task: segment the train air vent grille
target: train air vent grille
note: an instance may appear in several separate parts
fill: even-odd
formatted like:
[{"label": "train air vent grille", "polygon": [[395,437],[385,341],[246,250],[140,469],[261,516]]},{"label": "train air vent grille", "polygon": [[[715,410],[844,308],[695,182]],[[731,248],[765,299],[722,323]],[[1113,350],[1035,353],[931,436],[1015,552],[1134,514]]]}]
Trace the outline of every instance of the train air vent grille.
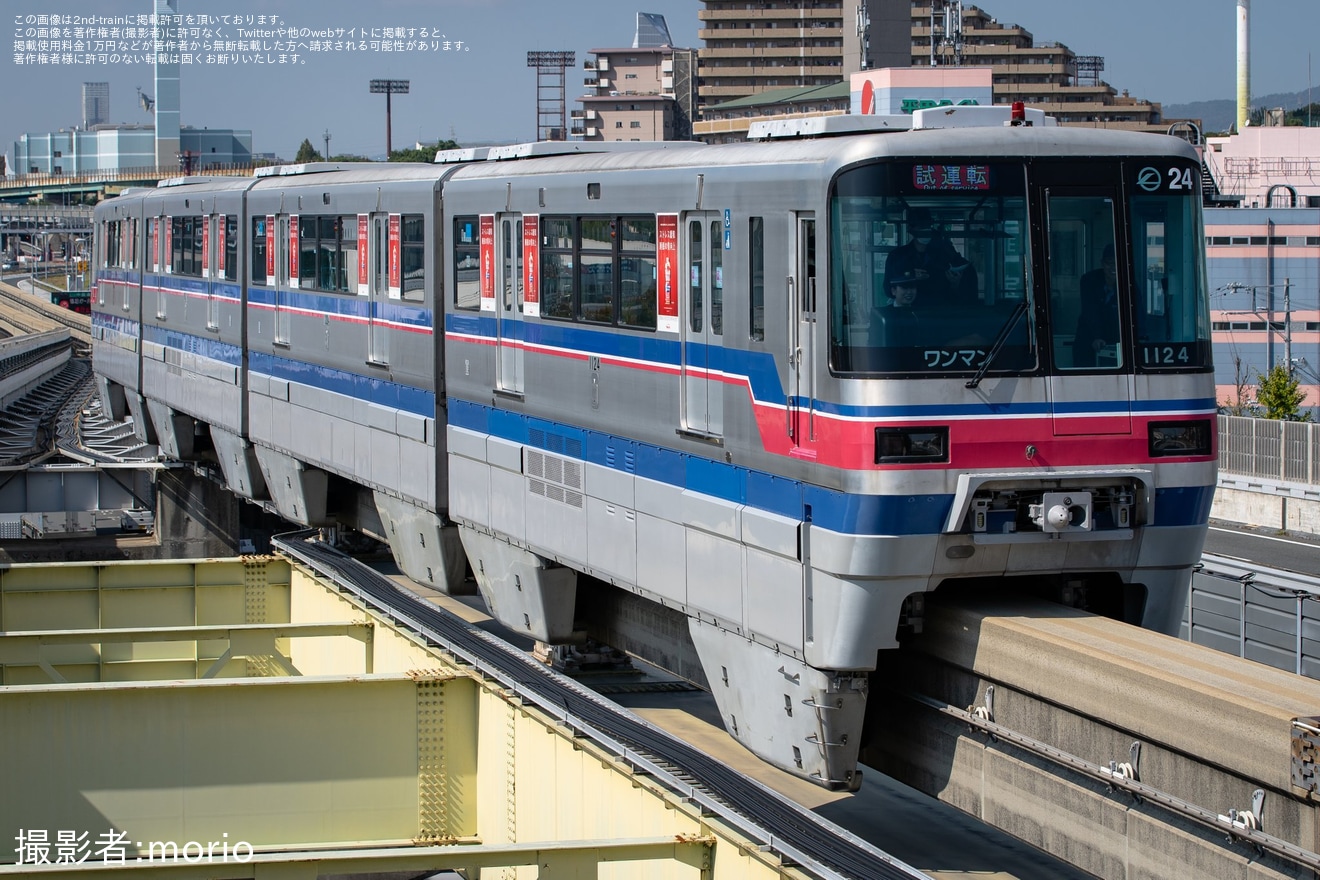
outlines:
[{"label": "train air vent grille", "polygon": [[580,462],[562,459],[527,449],[525,467],[531,494],[570,505],[577,509],[584,509],[584,498],[580,491],[583,484],[583,468]]}]

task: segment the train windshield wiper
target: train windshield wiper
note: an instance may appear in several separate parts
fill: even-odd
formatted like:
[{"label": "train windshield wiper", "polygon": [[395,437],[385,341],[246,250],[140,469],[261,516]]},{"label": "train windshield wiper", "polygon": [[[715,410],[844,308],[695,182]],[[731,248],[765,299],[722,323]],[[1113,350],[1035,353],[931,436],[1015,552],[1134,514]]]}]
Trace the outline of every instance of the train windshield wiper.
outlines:
[{"label": "train windshield wiper", "polygon": [[996,357],[1006,343],[1010,334],[1027,309],[1027,299],[1023,297],[1000,330],[989,351],[973,378],[966,383],[965,387],[971,389],[977,388]]}]

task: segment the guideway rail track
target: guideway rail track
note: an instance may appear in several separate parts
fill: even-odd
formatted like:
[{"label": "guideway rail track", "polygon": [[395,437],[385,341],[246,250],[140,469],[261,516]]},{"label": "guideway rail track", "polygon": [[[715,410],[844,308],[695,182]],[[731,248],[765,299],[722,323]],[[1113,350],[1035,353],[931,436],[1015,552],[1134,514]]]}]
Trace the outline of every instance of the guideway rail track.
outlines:
[{"label": "guideway rail track", "polygon": [[7,312],[17,308],[31,317],[18,319],[17,324],[28,332],[39,332],[56,327],[67,327],[82,355],[87,357],[90,353],[91,341],[90,316],[77,313],[48,302],[44,302],[33,295],[27,294],[6,283],[0,283],[0,301],[5,307],[3,311]]},{"label": "guideway rail track", "polygon": [[986,734],[993,740],[999,740],[1048,759],[1110,787],[1131,794],[1137,802],[1147,801],[1208,827],[1224,833],[1229,841],[1242,840],[1281,857],[1320,872],[1320,855],[1234,819],[1235,810],[1227,816],[1197,805],[1129,777],[1111,761],[1109,767],[1092,763],[1035,739],[1020,734],[990,720],[975,711],[976,707],[964,710],[927,696],[909,693],[908,697],[949,717],[955,718]]},{"label": "guideway rail track", "polygon": [[393,622],[427,640],[617,754],[639,770],[656,777],[805,872],[820,878],[855,878],[861,880],[924,878],[923,874],[705,754],[560,676],[520,651],[409,592],[385,576],[313,539],[314,530],[277,537],[273,546],[319,572]]}]

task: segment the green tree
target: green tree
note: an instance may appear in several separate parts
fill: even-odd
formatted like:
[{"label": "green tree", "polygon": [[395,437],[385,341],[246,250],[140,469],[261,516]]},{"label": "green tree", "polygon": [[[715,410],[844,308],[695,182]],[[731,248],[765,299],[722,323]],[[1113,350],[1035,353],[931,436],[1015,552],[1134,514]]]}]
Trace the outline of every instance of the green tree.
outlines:
[{"label": "green tree", "polygon": [[1259,383],[1255,397],[1264,411],[1264,418],[1291,421],[1310,421],[1310,413],[1301,413],[1301,405],[1305,398],[1305,393],[1300,390],[1300,380],[1292,376],[1284,365],[1276,363],[1267,374],[1258,374]]},{"label": "green tree", "polygon": [[432,145],[424,145],[414,148],[395,150],[390,153],[388,161],[395,162],[412,162],[433,163],[437,150],[458,149],[460,144],[452,140],[444,140]]},{"label": "green tree", "polygon": [[1308,105],[1287,112],[1286,124],[1292,126],[1320,126],[1320,102],[1314,102]]},{"label": "green tree", "polygon": [[321,161],[323,156],[314,148],[309,139],[304,139],[295,157],[295,163],[303,163]]}]

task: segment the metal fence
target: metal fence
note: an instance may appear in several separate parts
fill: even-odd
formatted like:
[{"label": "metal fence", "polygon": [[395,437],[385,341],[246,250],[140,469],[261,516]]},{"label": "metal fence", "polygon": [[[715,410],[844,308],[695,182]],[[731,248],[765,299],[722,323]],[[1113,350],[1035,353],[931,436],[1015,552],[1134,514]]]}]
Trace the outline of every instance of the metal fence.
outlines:
[{"label": "metal fence", "polygon": [[1206,554],[1195,572],[1182,632],[1183,639],[1312,678],[1320,678],[1320,579],[1266,568]]},{"label": "metal fence", "polygon": [[1221,472],[1296,483],[1320,484],[1320,424],[1220,415],[1218,419],[1219,445],[1219,467]]}]

